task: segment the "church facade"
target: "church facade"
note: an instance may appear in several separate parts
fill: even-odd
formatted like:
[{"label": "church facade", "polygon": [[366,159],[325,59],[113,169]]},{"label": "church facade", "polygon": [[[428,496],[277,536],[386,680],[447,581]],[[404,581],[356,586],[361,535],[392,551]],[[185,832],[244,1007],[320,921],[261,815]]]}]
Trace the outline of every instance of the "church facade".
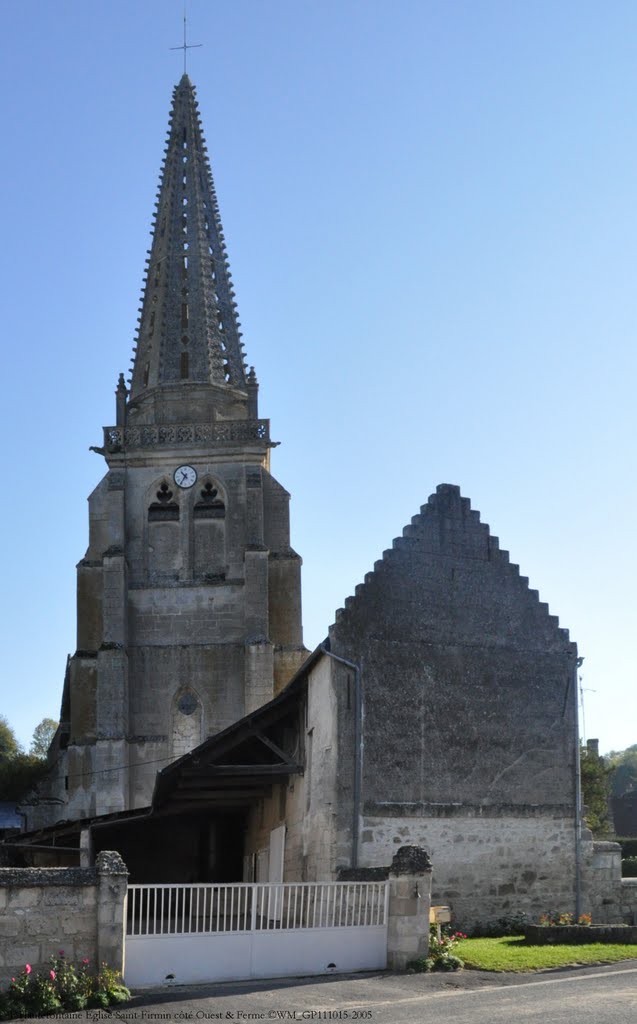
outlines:
[{"label": "church facade", "polygon": [[185,74],[174,91],[129,387],[121,374],[116,393],[116,423],[105,428],[102,452],[109,470],[89,498],[89,546],[78,567],[77,647],[68,664],[49,795],[58,803],[33,808],[32,821],[110,813],[148,805],[156,771],[267,700],[288,681],[305,656],[301,623],[300,559],[290,546],[288,494],[269,472],[269,420],[259,418],[257,378],[245,363],[219,212],[193,85]]}]

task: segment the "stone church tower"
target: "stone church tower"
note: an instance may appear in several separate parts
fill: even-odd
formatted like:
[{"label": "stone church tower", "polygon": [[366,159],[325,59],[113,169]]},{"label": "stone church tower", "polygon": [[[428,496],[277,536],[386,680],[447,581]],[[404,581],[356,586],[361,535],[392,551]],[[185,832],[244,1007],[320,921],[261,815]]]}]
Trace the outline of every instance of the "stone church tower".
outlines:
[{"label": "stone church tower", "polygon": [[300,558],[290,547],[287,492],[269,473],[269,421],[258,417],[258,383],[253,369],[246,369],[219,211],[193,85],[185,74],[174,92],[129,390],[121,374],[116,393],[116,425],[104,428],[103,454],[109,470],[89,498],[90,528],[88,551],[78,566],[77,650],[69,660],[62,707],[62,722],[50,756],[57,758],[50,793],[66,805],[49,808],[48,820],[114,812],[148,805],[157,770],[268,700],[287,682],[307,654],[302,644]]}]

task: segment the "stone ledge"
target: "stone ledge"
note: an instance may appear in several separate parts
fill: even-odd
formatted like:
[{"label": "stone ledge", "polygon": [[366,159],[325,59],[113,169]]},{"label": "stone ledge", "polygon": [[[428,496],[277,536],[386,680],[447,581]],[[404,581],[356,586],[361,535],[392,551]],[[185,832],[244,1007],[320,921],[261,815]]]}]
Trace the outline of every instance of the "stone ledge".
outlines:
[{"label": "stone ledge", "polygon": [[96,872],[101,875],[106,874],[111,875],[128,876],[128,870],[118,851],[102,851],[97,855],[95,868]]},{"label": "stone ledge", "polygon": [[556,804],[521,805],[515,804],[471,804],[467,803],[385,802],[367,800],[364,805],[364,814],[372,818],[395,817],[453,818],[457,817],[470,819],[511,818],[525,819],[530,818],[570,819],[573,810],[568,805]]},{"label": "stone ledge", "polygon": [[91,886],[97,883],[97,872],[95,868],[67,867],[69,868],[0,868],[0,888],[27,888],[55,886],[60,887]]},{"label": "stone ledge", "polygon": [[605,943],[616,943],[637,944],[637,926],[621,925],[594,925],[590,926],[564,925],[551,926],[529,925],[523,930],[527,942],[537,945]]}]

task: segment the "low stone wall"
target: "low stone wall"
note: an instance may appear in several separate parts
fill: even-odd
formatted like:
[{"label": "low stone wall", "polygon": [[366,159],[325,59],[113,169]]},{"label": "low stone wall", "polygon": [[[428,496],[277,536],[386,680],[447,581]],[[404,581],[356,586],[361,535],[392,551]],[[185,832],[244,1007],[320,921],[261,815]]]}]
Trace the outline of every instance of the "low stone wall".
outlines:
[{"label": "low stone wall", "polygon": [[0,981],[4,989],[8,981],[28,963],[34,970],[48,966],[50,957],[63,950],[68,960],[89,959],[93,965],[104,961],[117,970],[123,971],[125,911],[128,872],[118,853],[104,851],[99,854],[94,868],[0,868]]},{"label": "low stone wall", "polygon": [[609,943],[637,943],[637,927],[620,925],[590,926],[547,926],[531,925],[524,929],[525,937],[529,943],[536,945]]}]

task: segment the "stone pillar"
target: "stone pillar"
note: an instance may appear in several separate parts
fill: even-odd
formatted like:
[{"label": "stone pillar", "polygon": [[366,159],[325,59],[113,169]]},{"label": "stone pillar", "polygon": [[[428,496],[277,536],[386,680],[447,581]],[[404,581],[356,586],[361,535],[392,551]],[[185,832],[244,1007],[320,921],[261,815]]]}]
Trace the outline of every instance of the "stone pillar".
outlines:
[{"label": "stone pillar", "polygon": [[101,851],[96,859],[97,881],[97,954],[98,964],[105,962],[114,969],[124,974],[124,965],[126,906],[128,871],[118,852],[113,851]]},{"label": "stone pillar", "polygon": [[128,391],[125,382],[124,374],[120,372],[116,392],[116,426],[124,426],[126,423],[126,408]]},{"label": "stone pillar", "polygon": [[404,846],[398,850],[389,869],[389,894],[387,956],[387,968],[395,970],[404,970],[409,961],[426,957],[428,951],[432,869],[430,860],[425,850],[416,846]]},{"label": "stone pillar", "polygon": [[93,848],[91,832],[89,828],[80,830],[80,840],[79,844],[80,854],[80,866],[84,868],[91,866],[93,861]]}]

